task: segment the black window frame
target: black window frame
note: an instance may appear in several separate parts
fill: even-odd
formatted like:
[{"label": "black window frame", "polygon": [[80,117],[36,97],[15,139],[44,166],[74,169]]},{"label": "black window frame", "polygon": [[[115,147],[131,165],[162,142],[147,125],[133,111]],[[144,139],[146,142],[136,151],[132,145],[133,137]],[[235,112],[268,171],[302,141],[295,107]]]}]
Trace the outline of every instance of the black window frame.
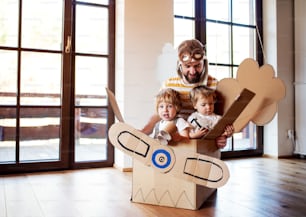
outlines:
[{"label": "black window frame", "polygon": [[[262,9],[262,0],[255,0],[255,7],[256,25],[247,25],[238,23],[234,23],[230,21],[226,22],[218,20],[214,20],[206,18],[206,0],[194,0],[194,17],[177,15],[175,13],[174,18],[177,19],[183,19],[190,20],[194,21],[194,26],[195,30],[194,34],[196,39],[200,40],[205,45],[207,41],[206,31],[207,33],[206,26],[208,22],[221,23],[225,25],[234,26],[242,26],[255,29],[256,33],[256,61],[258,61],[259,65],[263,65],[263,52],[262,48],[263,46],[262,42],[263,30],[263,25],[262,16],[263,18]],[[257,131],[256,140],[257,145],[256,149],[240,150],[234,150],[234,140],[232,137],[232,146],[230,151],[221,151],[221,157],[224,158],[242,157],[251,156],[259,156],[263,155],[263,126],[256,126],[256,133]],[[238,65],[231,64],[217,63],[209,62],[209,65],[218,65],[230,67],[233,70],[234,67],[238,67]],[[230,8],[232,10],[232,4],[234,0],[229,0]],[[233,49],[231,49],[231,55],[233,55]]]}]

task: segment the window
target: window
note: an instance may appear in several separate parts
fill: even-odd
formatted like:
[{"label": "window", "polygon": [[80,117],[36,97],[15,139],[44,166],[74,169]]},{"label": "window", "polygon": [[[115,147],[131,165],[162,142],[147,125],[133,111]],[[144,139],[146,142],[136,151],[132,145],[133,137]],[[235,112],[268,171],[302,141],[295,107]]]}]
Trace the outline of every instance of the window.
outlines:
[{"label": "window", "polygon": [[[261,65],[262,61],[260,41],[262,32],[261,21],[261,0],[223,0],[219,1],[211,0],[197,0],[193,1],[185,0],[174,0],[174,46],[177,47],[181,41],[192,38],[196,38],[206,45],[207,56],[209,63],[209,73],[218,79],[230,77],[235,77],[238,66],[245,58],[252,58],[257,60]],[[251,123],[241,132],[234,134],[233,138],[229,139],[226,147],[222,151],[222,156],[253,155],[262,154],[262,127],[257,127]]]},{"label": "window", "polygon": [[108,125],[114,121],[112,115],[108,115],[108,107],[106,97],[105,87],[114,88],[114,39],[115,5],[113,0],[86,0],[82,1],[66,0],[28,0],[24,1],[16,0],[0,0],[0,75],[0,172],[29,171],[70,168],[111,166],[113,162],[113,147],[108,144],[106,133]]}]

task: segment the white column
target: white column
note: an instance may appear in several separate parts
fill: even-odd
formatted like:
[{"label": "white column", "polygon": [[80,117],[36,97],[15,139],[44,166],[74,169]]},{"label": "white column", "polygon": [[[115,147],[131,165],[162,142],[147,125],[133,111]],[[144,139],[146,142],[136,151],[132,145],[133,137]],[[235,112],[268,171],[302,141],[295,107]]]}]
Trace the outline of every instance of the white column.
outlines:
[{"label": "white column", "polygon": [[[173,0],[116,0],[116,7],[116,96],[120,108],[126,123],[127,123],[139,129],[143,127],[155,110],[154,97],[159,89],[160,83],[156,70],[158,58],[165,44],[169,43],[173,44]],[[132,159],[116,149],[115,154],[115,166],[127,170],[132,167]]]},{"label": "white column", "polygon": [[294,48],[293,27],[294,23],[293,16],[293,9],[294,5],[292,0],[272,0],[270,1],[263,1],[264,50],[266,59],[263,61],[273,66],[277,77],[283,80],[286,86],[286,98],[279,102],[278,112],[271,123],[270,123],[264,127],[264,154],[276,157],[287,156],[292,155],[293,150],[293,146],[291,142],[287,137],[287,131],[294,128],[294,90],[293,86],[294,70]]}]

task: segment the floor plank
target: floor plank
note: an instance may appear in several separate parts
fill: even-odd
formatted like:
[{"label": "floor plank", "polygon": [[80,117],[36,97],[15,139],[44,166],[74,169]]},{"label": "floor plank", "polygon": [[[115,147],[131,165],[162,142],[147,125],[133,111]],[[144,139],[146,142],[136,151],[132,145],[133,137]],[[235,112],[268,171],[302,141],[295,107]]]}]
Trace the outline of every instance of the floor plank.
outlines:
[{"label": "floor plank", "polygon": [[146,216],[151,217],[178,217],[182,216],[199,217],[207,216],[226,217],[259,217],[263,216],[280,217],[297,217],[306,215],[306,160],[296,159],[248,158],[250,159],[237,159],[225,161],[229,167],[231,176],[227,184],[221,188],[197,211],[134,203],[130,201],[132,185],[132,177],[131,172],[122,172],[113,168],[77,170],[71,171],[58,171],[39,173],[8,175],[0,176],[0,217],[123,217],[127,216],[140,217]]}]

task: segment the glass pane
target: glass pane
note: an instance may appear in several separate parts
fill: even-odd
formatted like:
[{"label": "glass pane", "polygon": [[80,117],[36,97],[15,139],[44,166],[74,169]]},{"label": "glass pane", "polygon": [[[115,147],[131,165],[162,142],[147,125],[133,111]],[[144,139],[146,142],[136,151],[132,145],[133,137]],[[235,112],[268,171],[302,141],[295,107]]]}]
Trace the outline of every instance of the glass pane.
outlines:
[{"label": "glass pane", "polygon": [[106,139],[107,133],[107,129],[106,125],[107,121],[107,109],[99,108],[76,108],[75,111],[75,161],[82,161],[107,160],[107,143]]},{"label": "glass pane", "polygon": [[229,2],[231,1],[225,0],[221,1],[211,0],[206,0],[206,15],[207,19],[217,20],[222,21],[230,21],[230,11]]},{"label": "glass pane", "polygon": [[219,80],[219,81],[224,78],[228,78],[231,77],[231,69],[230,67],[214,65],[209,65],[208,70],[210,75],[211,75]]},{"label": "glass pane", "polygon": [[253,0],[234,0],[232,1],[233,7],[233,21],[234,23],[238,23],[250,25],[255,25],[255,1]]},{"label": "glass pane", "polygon": [[233,67],[233,76],[231,77],[236,78],[237,78],[237,71],[239,66],[237,67]]},{"label": "glass pane", "polygon": [[61,91],[61,63],[62,59],[60,54],[42,53],[27,52],[23,52],[21,66],[22,70],[21,79],[21,97],[20,101],[21,105],[60,105]]},{"label": "glass pane", "polygon": [[0,104],[3,105],[16,105],[17,87],[17,52],[15,51],[0,51]]},{"label": "glass pane", "polygon": [[227,25],[207,22],[207,57],[209,62],[214,63],[230,64],[231,62],[230,41],[231,43],[230,36],[230,27]]},{"label": "glass pane", "polygon": [[90,106],[88,105],[97,106],[106,106],[107,104],[105,87],[107,87],[108,77],[108,60],[105,58],[90,57],[86,57],[80,56],[82,57],[76,57],[75,78],[75,88],[76,100],[75,98],[76,105],[80,105],[84,106],[85,105]]},{"label": "glass pane", "polygon": [[45,49],[54,50],[61,50],[62,40],[62,31],[63,1],[55,0],[27,0],[22,6],[22,47],[29,48]]},{"label": "glass pane", "polygon": [[195,16],[194,13],[195,9],[194,8],[194,1],[186,0],[173,0],[174,10],[174,15],[185,16],[189,17],[193,17]]},{"label": "glass pane", "polygon": [[174,20],[174,47],[177,48],[182,41],[189,39],[193,39],[194,37],[195,28],[194,25],[194,21],[189,19],[183,19],[177,18],[175,19]]},{"label": "glass pane", "polygon": [[14,108],[0,108],[0,163],[16,161],[15,157],[16,155],[16,141],[15,143],[16,137],[16,109]]},{"label": "glass pane", "polygon": [[221,150],[222,152],[231,151],[249,150],[253,150],[257,148],[256,139],[256,127],[253,123],[249,123],[242,131],[233,135],[234,143],[231,142],[233,141],[229,138],[227,141],[227,145]]},{"label": "glass pane", "polygon": [[241,150],[246,150],[255,149],[257,148],[256,141],[256,127],[253,123],[249,123],[241,132],[237,133],[234,134],[234,151]]},{"label": "glass pane", "polygon": [[21,108],[20,111],[20,161],[26,161],[55,160],[59,160],[59,146],[60,127],[59,129],[60,121],[60,108]]},{"label": "glass pane", "polygon": [[75,46],[76,52],[90,53],[101,54],[108,54],[108,11],[106,8],[96,7],[92,7],[84,5],[78,5],[76,12],[76,36],[75,34],[76,45]]},{"label": "glass pane", "polygon": [[233,58],[234,64],[240,64],[244,59],[249,58],[256,58],[256,52],[255,54],[256,46],[256,30],[252,28],[233,26]]},{"label": "glass pane", "polygon": [[0,3],[0,29],[1,27],[0,36],[0,46],[9,46],[16,47],[18,43],[18,18],[19,0],[1,0]]}]

